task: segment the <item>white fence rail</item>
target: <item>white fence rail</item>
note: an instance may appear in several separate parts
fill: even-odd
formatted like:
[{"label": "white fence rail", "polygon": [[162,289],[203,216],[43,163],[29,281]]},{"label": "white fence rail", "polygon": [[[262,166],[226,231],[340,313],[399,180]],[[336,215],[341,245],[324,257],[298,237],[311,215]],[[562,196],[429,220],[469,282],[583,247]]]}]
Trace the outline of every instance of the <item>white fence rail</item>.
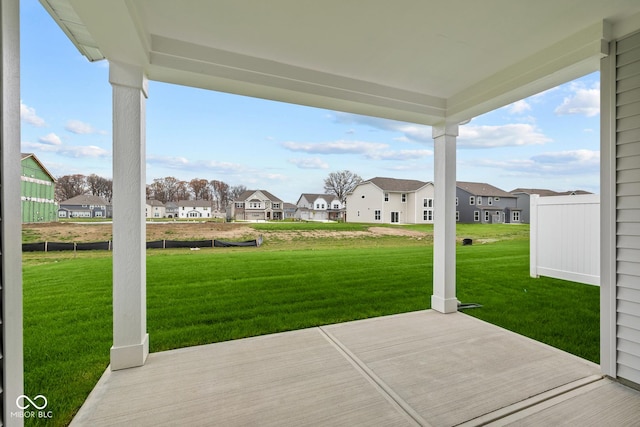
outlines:
[{"label": "white fence rail", "polygon": [[594,285],[600,285],[600,195],[585,195],[542,197],[533,194],[530,198],[530,277],[545,276]]}]

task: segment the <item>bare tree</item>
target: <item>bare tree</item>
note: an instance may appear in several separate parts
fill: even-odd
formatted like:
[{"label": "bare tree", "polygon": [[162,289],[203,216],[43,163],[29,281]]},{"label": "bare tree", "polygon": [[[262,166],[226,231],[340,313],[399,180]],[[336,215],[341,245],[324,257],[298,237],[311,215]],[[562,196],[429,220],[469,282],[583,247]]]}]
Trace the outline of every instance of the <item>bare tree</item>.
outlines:
[{"label": "bare tree", "polygon": [[212,199],[214,202],[217,209],[224,207],[225,209],[228,204],[230,199],[229,192],[229,185],[222,181],[214,180],[209,182],[212,195]]},{"label": "bare tree", "polygon": [[175,201],[184,200],[189,200],[191,194],[189,190],[188,183],[185,181],[177,181],[176,184],[175,189],[175,193],[174,195]]},{"label": "bare tree", "polygon": [[188,183],[188,187],[189,187],[196,200],[209,200],[210,196],[210,192],[209,183],[206,179],[194,178]]},{"label": "bare tree", "polygon": [[346,195],[352,191],[362,180],[360,176],[348,170],[343,170],[336,172],[331,172],[324,181],[324,190],[329,193],[335,195],[344,204],[346,200]]},{"label": "bare tree", "polygon": [[80,174],[76,174],[72,175],[67,175],[59,177],[57,179],[55,190],[55,196],[57,201],[64,201],[80,195],[85,194],[88,192],[87,180],[85,175]]},{"label": "bare tree", "polygon": [[86,181],[89,193],[93,195],[99,196],[106,200],[106,201],[111,202],[113,193],[113,183],[111,179],[104,178],[99,176],[95,174],[92,174],[86,177]]},{"label": "bare tree", "polygon": [[173,201],[177,201],[176,195],[178,187],[178,180],[174,177],[166,177],[164,178],[157,178],[153,180],[152,184],[149,185],[149,197],[153,198],[162,202],[165,203]]},{"label": "bare tree", "polygon": [[241,185],[236,185],[238,186],[234,186],[230,187],[229,191],[229,195],[230,201],[233,201],[237,199],[240,194],[241,194],[248,190],[245,186]]}]

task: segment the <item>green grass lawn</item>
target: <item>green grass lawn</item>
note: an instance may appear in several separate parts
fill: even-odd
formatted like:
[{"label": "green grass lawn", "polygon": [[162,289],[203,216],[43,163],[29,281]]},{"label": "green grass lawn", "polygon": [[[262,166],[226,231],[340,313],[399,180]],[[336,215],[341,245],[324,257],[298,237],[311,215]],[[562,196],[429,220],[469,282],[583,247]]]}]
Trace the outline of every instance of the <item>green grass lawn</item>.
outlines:
[{"label": "green grass lawn", "polygon": [[[178,250],[149,250],[147,260],[148,330],[152,352],[344,321],[429,308],[432,276],[432,248],[430,239],[385,236],[359,239],[298,239],[294,241],[267,240],[261,248],[215,248],[198,251]],[[24,274],[25,389],[27,395],[44,394],[55,417],[48,425],[67,425],[108,364],[112,336],[111,291],[111,256],[105,252],[84,252],[75,255],[67,253],[25,254],[23,266]],[[545,278],[533,279],[528,276],[528,226],[459,226],[457,236],[474,238],[473,246],[458,246],[458,297],[463,302],[477,302],[484,307],[466,311],[471,315],[550,344],[593,361],[598,362],[599,291],[597,287]],[[287,222],[283,227],[307,227],[311,230],[321,229]],[[429,231],[429,225],[409,227]],[[27,420],[26,425],[38,425],[32,420]],[[361,225],[351,225],[356,232]]]}]

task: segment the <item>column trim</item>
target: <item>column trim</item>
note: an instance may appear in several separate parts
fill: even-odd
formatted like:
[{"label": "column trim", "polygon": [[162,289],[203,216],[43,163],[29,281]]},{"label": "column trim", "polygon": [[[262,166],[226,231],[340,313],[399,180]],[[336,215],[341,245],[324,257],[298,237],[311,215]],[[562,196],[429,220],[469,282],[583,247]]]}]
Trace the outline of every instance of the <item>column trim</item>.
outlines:
[{"label": "column trim", "polygon": [[455,218],[456,174],[456,138],[458,134],[458,124],[445,123],[432,127],[432,136],[434,140],[434,240],[433,263],[433,294],[431,298],[431,309],[444,313],[452,313],[457,311],[458,305],[456,294],[456,222]]}]

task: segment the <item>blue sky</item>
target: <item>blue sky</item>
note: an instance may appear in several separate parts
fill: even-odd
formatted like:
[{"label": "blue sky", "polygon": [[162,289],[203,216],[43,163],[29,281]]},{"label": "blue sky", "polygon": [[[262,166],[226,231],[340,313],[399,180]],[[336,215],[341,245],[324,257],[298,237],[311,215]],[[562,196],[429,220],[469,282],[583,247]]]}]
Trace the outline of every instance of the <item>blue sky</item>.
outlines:
[{"label": "blue sky", "polygon": [[[301,193],[323,193],[323,180],[330,172],[349,169],[366,179],[381,176],[429,181],[433,179],[433,144],[429,127],[170,85],[151,81],[147,103],[147,182],[170,175],[188,181],[194,178],[217,179],[232,185],[243,185],[250,189],[266,189],[283,200],[295,203]],[[595,73],[475,118],[460,129],[457,158],[457,180],[486,182],[508,191],[518,187],[550,189],[560,191],[579,189],[599,193],[599,74]],[[106,61],[90,63],[79,53],[38,2],[22,0],[21,5],[21,89],[22,151],[34,153],[55,176],[77,173],[112,177],[111,87],[108,82],[108,65]]]}]

